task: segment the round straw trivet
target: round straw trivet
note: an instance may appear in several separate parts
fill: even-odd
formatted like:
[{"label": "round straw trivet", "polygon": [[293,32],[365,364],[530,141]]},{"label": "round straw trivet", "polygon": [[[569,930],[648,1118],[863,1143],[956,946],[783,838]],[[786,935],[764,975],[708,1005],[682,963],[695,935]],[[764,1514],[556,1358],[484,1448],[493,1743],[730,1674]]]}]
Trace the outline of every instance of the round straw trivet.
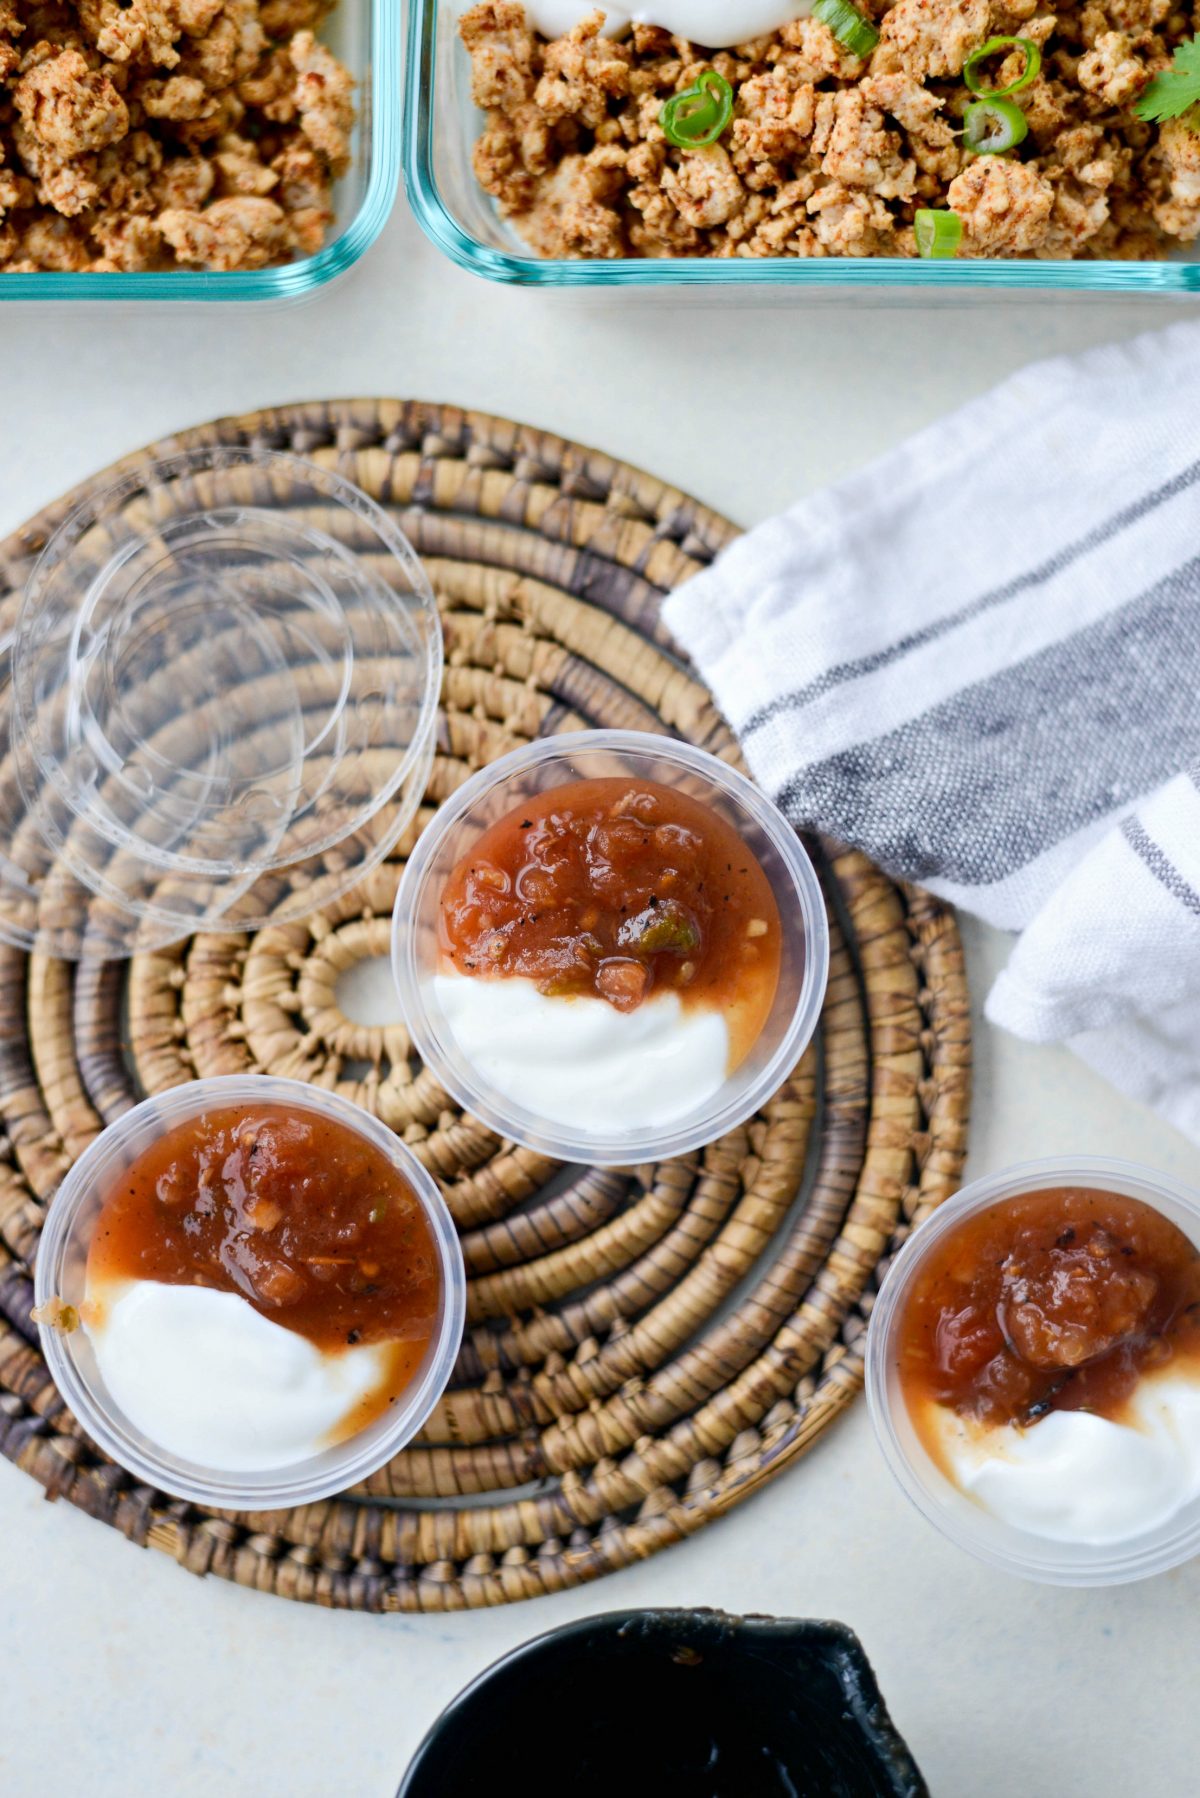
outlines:
[{"label": "round straw trivet", "polygon": [[[370,1611],[436,1611],[506,1602],[572,1586],[647,1557],[718,1518],[805,1453],[860,1390],[864,1324],[885,1263],[914,1222],[958,1185],[965,1151],[971,1073],[968,998],[955,920],[936,900],[893,883],[856,852],[815,843],[833,921],[832,972],[818,1040],[761,1115],[701,1153],[621,1172],[563,1168],[504,1142],[459,1110],[413,1059],[403,1028],[352,1024],[336,1003],[338,977],[357,960],[383,955],[404,845],[355,890],[310,920],[243,935],[206,935],[126,965],[76,966],[0,946],[0,1448],[47,1489],[191,1569],[292,1598]],[[421,1438],[357,1491],[286,1513],[210,1514],[139,1485],[83,1437],[49,1380],[29,1315],[38,1231],[59,1179],[97,1130],[143,1095],[191,1078],[256,1068],[336,1087],[399,1130],[442,1184],[462,1236],[470,1282],[468,1330],[453,1382]],[[657,617],[662,596],[711,560],[736,530],[696,501],[628,465],[541,431],[449,406],[368,400],[292,406],[214,423],[151,447],[119,468],[214,441],[290,450],[338,470],[391,510],[422,556],[442,608],[447,662],[435,767],[415,829],[472,769],[535,735],[591,725],[669,731],[735,762],[738,750],[708,696],[675,655]],[[10,628],[20,587],[46,536],[84,493],[76,489],[0,546],[0,631]]]}]

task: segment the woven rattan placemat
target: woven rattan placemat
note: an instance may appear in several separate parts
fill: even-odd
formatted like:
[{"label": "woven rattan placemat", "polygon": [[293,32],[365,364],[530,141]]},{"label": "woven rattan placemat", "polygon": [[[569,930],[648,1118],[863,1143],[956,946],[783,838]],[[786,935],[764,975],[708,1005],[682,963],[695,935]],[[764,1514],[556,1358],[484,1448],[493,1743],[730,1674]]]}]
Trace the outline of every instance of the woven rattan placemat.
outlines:
[{"label": "woven rattan placemat", "polygon": [[[334,997],[339,973],[360,958],[384,955],[399,864],[389,861],[347,899],[308,921],[244,936],[208,935],[126,965],[79,969],[0,944],[0,1447],[47,1490],[192,1569],[297,1599],[364,1610],[441,1610],[506,1602],[591,1580],[682,1539],[742,1501],[804,1453],[860,1390],[864,1323],[883,1263],[918,1216],[956,1187],[964,1158],[970,1081],[970,1018],[954,917],[930,897],[899,888],[856,853],[817,846],[830,899],[834,955],[819,1041],[759,1117],[698,1155],[625,1173],[567,1170],[504,1143],[457,1109],[411,1058],[403,1030],[348,1022]],[[354,1493],[285,1513],[209,1514],[138,1485],[83,1437],[50,1383],[30,1318],[30,1272],[44,1210],[67,1166],[99,1129],[142,1095],[188,1079],[256,1068],[335,1086],[401,1131],[442,1184],[461,1233],[470,1281],[468,1330],[454,1379],[421,1439]],[[657,618],[661,596],[711,559],[735,530],[696,501],[625,464],[534,429],[441,405],[365,400],[293,406],[215,423],[156,446],[120,467],[201,443],[250,443],[294,452],[338,469],[394,513],[422,555],[442,607],[448,659],[430,807],[483,762],[535,735],[588,725],[667,730],[736,761],[736,747],[705,692],[672,655]],[[0,545],[0,631],[8,629],[30,563],[78,490]]]}]

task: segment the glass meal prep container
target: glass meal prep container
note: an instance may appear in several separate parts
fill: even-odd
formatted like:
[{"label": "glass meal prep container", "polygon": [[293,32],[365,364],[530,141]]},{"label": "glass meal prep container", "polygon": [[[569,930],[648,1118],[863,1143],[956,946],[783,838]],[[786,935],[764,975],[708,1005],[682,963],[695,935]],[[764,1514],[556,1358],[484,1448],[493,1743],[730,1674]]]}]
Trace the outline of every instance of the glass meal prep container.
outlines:
[{"label": "glass meal prep container", "polygon": [[283,301],[303,298],[351,267],[375,241],[395,202],[400,170],[402,0],[339,0],[335,11],[323,22],[318,34],[354,77],[356,117],[350,170],[333,186],[335,220],[324,247],[315,254],[282,266],[219,273],[201,269],[110,273],[72,272],[0,273],[0,302],[119,301]]},{"label": "glass meal prep container", "polygon": [[482,118],[471,100],[469,58],[457,35],[457,0],[410,0],[404,127],[404,173],[409,200],[422,227],[435,244],[460,266],[495,281],[544,287],[644,293],[671,289],[706,290],[715,298],[727,298],[729,289],[781,298],[846,288],[868,290],[878,299],[958,298],[973,291],[1036,296],[1045,293],[1192,297],[1200,293],[1200,244],[1170,260],[1151,262],[1063,260],[921,260],[897,258],[625,259],[608,261],[537,257],[526,247],[475,180],[470,157]]}]

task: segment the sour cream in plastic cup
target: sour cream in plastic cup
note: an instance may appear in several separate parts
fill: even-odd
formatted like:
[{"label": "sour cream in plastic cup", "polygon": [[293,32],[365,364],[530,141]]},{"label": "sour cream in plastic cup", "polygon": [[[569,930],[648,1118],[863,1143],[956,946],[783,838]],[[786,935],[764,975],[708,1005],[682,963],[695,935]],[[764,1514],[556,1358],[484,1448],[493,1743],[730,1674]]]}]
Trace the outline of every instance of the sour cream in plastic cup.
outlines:
[{"label": "sour cream in plastic cup", "polygon": [[[650,733],[599,730],[548,737],[500,758],[471,777],[439,810],[408,859],[395,904],[392,939],[393,970],[402,1008],[415,1045],[428,1066],[464,1108],[506,1138],[559,1160],[617,1167],[674,1156],[716,1140],[756,1112],[791,1074],[817,1026],[828,974],[829,934],[822,892],[811,861],[788,821],[751,782],[724,762],[679,740]],[[781,923],[781,964],[773,1002],[757,1039],[716,1090],[662,1124],[622,1122],[618,1107],[601,1128],[544,1113],[497,1088],[456,1036],[434,978],[441,964],[439,924],[443,888],[454,867],[492,824],[568,782],[615,778],[660,784],[708,807],[735,831],[757,859],[771,887]],[[530,983],[519,979],[468,983],[523,989]],[[608,1012],[600,1001],[578,1002]]]},{"label": "sour cream in plastic cup", "polygon": [[901,1386],[897,1354],[902,1319],[915,1282],[933,1252],[959,1225],[1005,1200],[1056,1188],[1088,1188],[1136,1199],[1165,1217],[1200,1249],[1200,1195],[1157,1171],[1109,1157],[1064,1157],[1019,1164],[966,1185],[919,1226],[899,1252],[885,1278],[871,1316],[866,1347],[866,1394],[874,1432],[893,1476],[922,1515],[953,1542],[995,1568],[1041,1583],[1083,1587],[1123,1584],[1165,1571],[1200,1553],[1200,1497],[1185,1504],[1169,1518],[1119,1542],[1095,1543],[1050,1539],[1001,1519],[962,1491],[935,1462],[922,1441]]},{"label": "sour cream in plastic cup", "polygon": [[120,1173],[167,1131],[208,1111],[226,1107],[274,1105],[319,1116],[352,1130],[389,1159],[421,1204],[438,1256],[439,1313],[423,1359],[399,1397],[366,1428],[305,1459],[259,1472],[234,1471],[181,1458],[144,1434],[121,1409],[106,1385],[88,1331],[39,1326],[43,1353],[58,1390],[85,1432],[114,1460],[139,1479],[167,1494],[216,1508],[258,1510],[290,1507],[321,1499],[361,1481],[398,1453],[423,1425],[451,1377],[464,1326],[466,1282],[461,1249],[451,1216],[435,1183],[410,1150],[387,1126],[336,1093],[294,1081],[266,1076],[226,1076],[189,1083],[143,1101],[106,1128],[75,1163],[51,1200],[35,1266],[35,1301],[40,1307],[56,1296],[79,1311],[85,1299],[87,1259],[101,1209]]}]

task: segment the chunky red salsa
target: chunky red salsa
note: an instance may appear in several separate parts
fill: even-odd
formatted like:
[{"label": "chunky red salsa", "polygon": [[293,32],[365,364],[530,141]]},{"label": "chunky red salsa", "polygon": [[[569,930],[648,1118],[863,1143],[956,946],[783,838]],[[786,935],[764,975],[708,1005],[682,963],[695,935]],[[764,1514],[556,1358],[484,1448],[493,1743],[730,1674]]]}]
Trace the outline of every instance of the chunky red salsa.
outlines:
[{"label": "chunky red salsa", "polygon": [[759,862],[733,828],[711,808],[669,787],[654,782],[614,778],[567,783],[539,795],[492,825],[451,871],[441,899],[442,950],[458,972],[475,977],[524,976],[550,996],[597,996],[626,1012],[658,992],[676,992],[684,1004],[720,1008],[736,1017],[735,1060],[752,1044],[770,1009],[780,972],[781,923],[772,888]]},{"label": "chunky red salsa", "polygon": [[899,1324],[898,1369],[908,1398],[928,1398],[984,1423],[1031,1424],[1053,1409],[1082,1409],[1115,1416],[1145,1371],[1200,1353],[1200,1251],[1170,1220],[1140,1200],[1100,1190],[1071,1187],[1038,1191],[1005,1200],[964,1221],[941,1242],[916,1276]]},{"label": "chunky red salsa", "polygon": [[417,1371],[437,1324],[440,1290],[438,1256],[429,1223],[417,1195],[383,1152],[349,1126],[314,1111],[265,1104],[215,1108],[170,1129],[124,1171],[103,1203],[88,1259],[88,1288],[127,1279],[206,1286],[240,1294],[265,1316],[332,1353],[362,1343],[388,1344],[385,1385],[352,1421],[356,1430],[394,1399]]}]

